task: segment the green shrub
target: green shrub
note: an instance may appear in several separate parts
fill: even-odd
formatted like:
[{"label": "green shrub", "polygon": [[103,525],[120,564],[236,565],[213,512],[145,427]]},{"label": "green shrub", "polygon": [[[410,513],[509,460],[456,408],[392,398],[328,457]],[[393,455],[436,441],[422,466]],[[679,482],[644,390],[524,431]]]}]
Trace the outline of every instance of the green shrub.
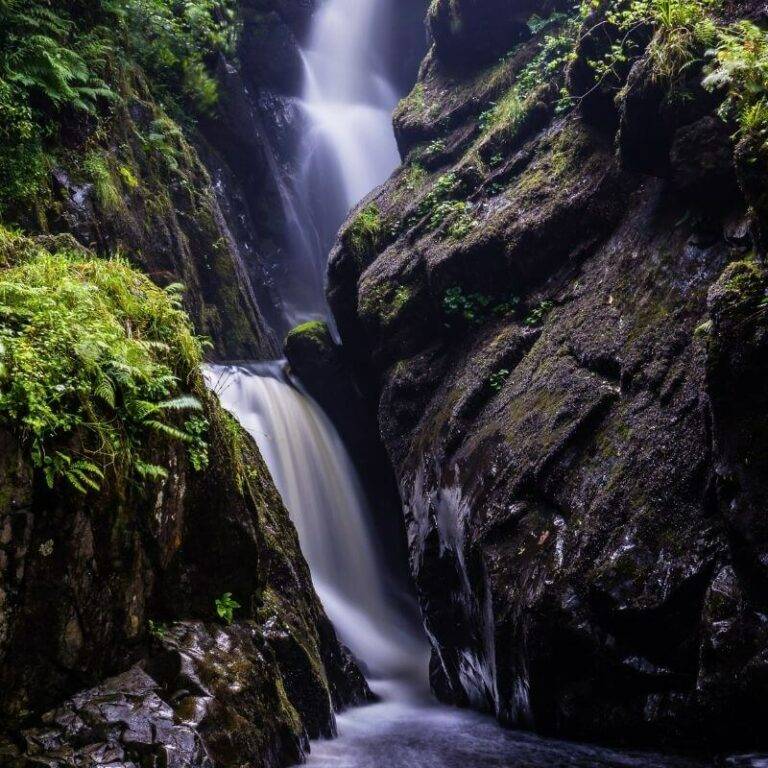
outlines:
[{"label": "green shrub", "polygon": [[726,88],[727,95],[719,113],[726,119],[732,118],[738,123],[741,134],[755,136],[764,141],[768,140],[768,34],[750,21],[742,21],[720,31],[718,44],[703,84],[709,89]]},{"label": "green shrub", "polygon": [[[221,53],[233,55],[239,31],[235,0],[81,0],[74,4],[51,0],[0,0],[0,216],[25,212],[47,191],[47,175],[55,160],[50,156],[60,140],[60,128],[86,113],[94,116],[97,123],[110,115],[109,106],[132,88],[130,83],[149,82],[154,95],[178,119],[186,118],[187,113],[209,113],[218,99],[214,67]],[[114,201],[111,189],[101,186],[108,208]],[[98,186],[105,178],[99,173],[93,182]],[[146,82],[141,75],[142,68],[149,77]]]},{"label": "green shrub", "polygon": [[180,95],[201,112],[209,112],[218,100],[217,83],[208,65],[221,53],[233,55],[239,33],[234,0],[126,0],[124,14],[124,32],[127,37],[127,47],[131,54],[152,78],[153,82],[163,87],[165,96],[175,101]]},{"label": "green shrub", "polygon": [[201,465],[203,430],[193,419],[191,433],[173,423],[175,413],[200,409],[200,402],[182,392],[185,381],[201,364],[201,342],[193,334],[187,317],[180,307],[178,285],[162,291],[120,258],[102,260],[79,254],[38,250],[0,272],[0,420],[15,430],[29,449],[33,464],[43,470],[49,485],[62,476],[80,491],[98,487],[102,474],[113,470],[118,477],[163,477],[166,471],[145,459],[143,448],[152,432],[190,444],[198,457],[192,462]]}]

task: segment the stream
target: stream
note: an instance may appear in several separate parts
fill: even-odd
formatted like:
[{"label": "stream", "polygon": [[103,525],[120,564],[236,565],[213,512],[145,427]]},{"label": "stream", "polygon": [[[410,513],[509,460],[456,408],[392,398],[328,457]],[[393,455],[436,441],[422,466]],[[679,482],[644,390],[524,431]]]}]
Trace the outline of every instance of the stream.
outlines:
[{"label": "stream", "polygon": [[[360,661],[379,702],[339,714],[337,739],[313,742],[307,765],[317,768],[489,768],[499,766],[530,768],[640,766],[655,768],[697,765],[687,760],[566,743],[502,728],[490,717],[440,705],[430,696],[428,684],[428,644],[421,627],[401,608],[411,597],[396,594],[396,580],[387,572],[386,543],[374,539],[371,508],[351,460],[335,428],[316,403],[288,375],[283,362],[208,366],[205,373],[209,385],[255,439],[295,524],[318,594],[340,637]],[[351,207],[386,178],[399,163],[390,116],[399,96],[387,79],[384,52],[377,48],[377,31],[395,11],[391,0],[326,0],[317,11],[304,53],[305,82],[300,105],[308,127],[298,152],[294,194],[301,197],[288,220],[302,231],[294,233],[296,242],[319,242],[326,249]],[[307,256],[302,263],[307,283],[321,292],[326,252]],[[328,319],[322,295],[314,295],[305,315]]]}]

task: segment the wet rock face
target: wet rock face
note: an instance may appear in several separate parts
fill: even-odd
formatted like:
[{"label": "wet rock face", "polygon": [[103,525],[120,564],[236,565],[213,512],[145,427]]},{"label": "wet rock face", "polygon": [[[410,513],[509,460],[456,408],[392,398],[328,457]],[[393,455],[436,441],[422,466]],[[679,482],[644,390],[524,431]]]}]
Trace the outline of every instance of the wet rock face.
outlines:
[{"label": "wet rock face", "polygon": [[[0,477],[0,710],[5,734],[22,750],[21,765],[34,764],[39,751],[51,751],[52,765],[71,765],[77,750],[117,755],[129,765],[138,751],[160,760],[165,753],[185,755],[193,766],[245,764],[276,766],[297,761],[309,738],[334,732],[334,710],[370,696],[363,677],[337,638],[314,593],[294,529],[253,443],[212,401],[206,405],[211,441],[210,464],[205,473],[194,473],[182,449],[158,441],[153,459],[169,469],[169,478],[143,488],[127,483],[87,497],[62,487],[50,492],[29,466],[15,439],[4,431]],[[229,591],[238,603],[232,626],[223,626],[214,601]],[[144,672],[122,673],[139,663]],[[101,720],[79,714],[94,711]],[[40,719],[52,707],[57,712]]]},{"label": "wet rock face", "polygon": [[510,50],[518,42],[530,36],[527,21],[534,12],[545,16],[557,9],[560,4],[557,0],[542,2],[538,0],[526,0],[511,2],[507,0],[437,0],[430,4],[427,19],[427,26],[437,54],[446,64],[476,67],[493,61]]},{"label": "wet rock face", "polygon": [[[482,126],[484,111],[504,96],[499,66],[482,71],[443,66],[437,40],[414,91],[395,115],[405,165],[364,204],[377,206],[387,230],[373,258],[349,252],[343,231],[330,263],[329,297],[346,349],[379,406],[379,425],[400,485],[409,539],[411,565],[432,647],[431,682],[440,699],[493,712],[504,723],[580,739],[720,748],[766,746],[759,724],[765,715],[764,527],[765,351],[765,266],[753,250],[761,219],[749,216],[737,182],[741,149],[714,115],[711,96],[694,89],[676,112],[636,67],[605,120],[598,99],[560,116],[555,101],[559,84],[534,91],[513,124]],[[536,36],[507,60],[513,73],[532,59]],[[756,177],[744,171],[748,186],[758,200]],[[642,146],[641,133],[664,142]]]},{"label": "wet rock face", "polygon": [[25,757],[10,758],[9,766],[47,765],[51,768],[73,768],[84,764],[101,765],[139,766],[146,763],[189,768],[213,768],[214,764],[208,756],[201,738],[191,725],[181,722],[176,718],[173,708],[158,695],[161,686],[139,668],[132,669],[74,697],[43,716],[44,726],[24,732]]}]

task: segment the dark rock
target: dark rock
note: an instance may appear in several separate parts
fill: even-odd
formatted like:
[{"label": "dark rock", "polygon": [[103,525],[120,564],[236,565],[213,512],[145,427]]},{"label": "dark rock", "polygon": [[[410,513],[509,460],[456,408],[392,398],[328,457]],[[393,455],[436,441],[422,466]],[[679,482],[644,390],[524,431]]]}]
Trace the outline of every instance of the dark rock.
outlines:
[{"label": "dark rock", "polygon": [[161,698],[159,684],[137,666],[71,698],[60,707],[45,714],[41,726],[24,731],[25,749],[23,755],[9,764],[14,767],[47,766],[51,768],[74,768],[85,765],[106,765],[130,768],[146,765],[163,765],[169,768],[213,768],[214,764],[193,724],[180,720],[172,707]]},{"label": "dark rock", "polygon": [[671,179],[676,189],[687,198],[706,208],[716,210],[739,196],[733,155],[734,147],[730,127],[715,115],[709,115],[692,124],[681,128],[676,132],[670,153]]},{"label": "dark rock", "polygon": [[[380,429],[400,486],[409,540],[411,567],[433,650],[429,677],[441,700],[493,712],[506,724],[579,739],[717,749],[765,749],[766,576],[765,481],[766,280],[761,257],[736,263],[753,245],[747,208],[734,183],[730,129],[716,117],[717,98],[701,94],[687,79],[676,84],[691,96],[680,100],[654,84],[643,61],[610,82],[597,83],[587,60],[612,44],[610,25],[598,23],[595,34],[582,38],[568,76],[572,95],[587,96],[567,118],[546,115],[524,135],[500,132],[493,144],[473,127],[494,93],[471,73],[456,67],[449,77],[432,55],[424,63],[417,88],[395,117],[409,163],[363,203],[376,205],[391,231],[371,257],[354,258],[343,230],[330,260],[328,297],[346,350],[378,401]],[[766,222],[764,152],[744,139],[735,152],[738,178],[754,222]],[[451,217],[428,216],[439,182],[445,198],[468,218],[458,235]],[[413,165],[432,141],[441,141],[441,151],[421,165],[424,175],[414,178]],[[528,42],[511,57],[512,74],[530,60]],[[755,227],[757,253],[762,253],[761,227]],[[621,121],[618,158],[614,150],[615,130]],[[640,51],[650,30],[638,29]]]},{"label": "dark rock", "polygon": [[527,22],[534,13],[545,17],[564,5],[556,0],[530,0],[512,3],[505,0],[437,0],[428,7],[427,24],[438,57],[448,64],[475,68],[495,60],[512,49],[516,44],[530,36]]},{"label": "dark rock", "polygon": [[[176,706],[175,692],[184,690],[207,701],[187,702],[202,718],[192,724],[210,745],[217,765],[245,762],[270,759],[264,765],[286,764],[298,759],[306,735],[330,734],[334,728],[334,708],[366,700],[370,694],[361,675],[340,644],[313,591],[309,571],[301,555],[297,536],[253,442],[210,400],[205,405],[210,428],[210,463],[205,473],[194,473],[182,449],[158,441],[151,460],[170,469],[168,478],[142,488],[131,483],[87,497],[62,487],[51,493],[31,469],[16,440],[4,431],[0,485],[0,704],[5,730],[15,732],[45,709],[142,659],[151,659],[148,668],[167,687],[163,695]],[[226,629],[189,620],[216,620],[215,599],[230,591],[242,607],[234,617],[243,623]],[[150,618],[160,639],[151,640]],[[237,729],[230,728],[232,720],[243,719]]]}]

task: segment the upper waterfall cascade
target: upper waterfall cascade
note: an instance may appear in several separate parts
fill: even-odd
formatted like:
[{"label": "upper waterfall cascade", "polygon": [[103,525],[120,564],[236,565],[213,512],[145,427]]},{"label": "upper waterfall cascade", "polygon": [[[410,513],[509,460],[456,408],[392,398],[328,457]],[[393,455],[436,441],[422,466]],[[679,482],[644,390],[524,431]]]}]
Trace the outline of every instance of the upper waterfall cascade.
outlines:
[{"label": "upper waterfall cascade", "polygon": [[333,324],[325,302],[324,280],[327,255],[340,226],[353,206],[390,175],[399,163],[399,156],[391,125],[391,113],[399,97],[386,75],[385,55],[369,42],[377,38],[377,28],[387,25],[390,4],[379,0],[328,0],[317,11],[309,37],[301,53],[304,69],[303,85],[297,103],[302,129],[291,178],[284,178],[272,157],[273,175],[277,183],[286,224],[287,257],[290,273],[282,298],[288,325],[321,317]]}]

